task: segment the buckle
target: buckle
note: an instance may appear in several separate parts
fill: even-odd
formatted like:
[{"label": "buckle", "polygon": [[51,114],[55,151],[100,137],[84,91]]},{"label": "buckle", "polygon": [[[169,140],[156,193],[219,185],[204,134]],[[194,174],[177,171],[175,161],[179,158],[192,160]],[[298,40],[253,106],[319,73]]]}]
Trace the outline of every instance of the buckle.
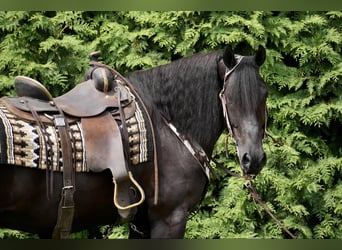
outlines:
[{"label": "buckle", "polygon": [[55,116],[54,119],[54,123],[56,127],[64,127],[66,125],[64,117],[60,116]]},{"label": "buckle", "polygon": [[63,186],[62,188],[63,192],[65,190],[73,189],[75,187],[72,185],[66,185],[68,186]]}]

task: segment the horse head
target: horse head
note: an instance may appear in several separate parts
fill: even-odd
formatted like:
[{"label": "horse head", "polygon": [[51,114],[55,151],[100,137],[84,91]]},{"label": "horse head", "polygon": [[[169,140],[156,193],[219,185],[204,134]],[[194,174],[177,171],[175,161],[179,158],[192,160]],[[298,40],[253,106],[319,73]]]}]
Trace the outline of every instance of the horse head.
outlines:
[{"label": "horse head", "polygon": [[245,56],[235,55],[230,47],[227,47],[224,52],[222,63],[225,69],[221,75],[224,82],[222,91],[220,93],[220,97],[222,102],[225,119],[228,130],[235,143],[241,168],[244,174],[249,175],[254,175],[258,174],[266,163],[266,155],[262,145],[262,141],[265,135],[266,119],[267,113],[266,100],[268,91],[264,82],[259,72],[259,67],[264,63],[266,56],[266,52],[263,46],[259,46],[258,50],[255,56]]}]

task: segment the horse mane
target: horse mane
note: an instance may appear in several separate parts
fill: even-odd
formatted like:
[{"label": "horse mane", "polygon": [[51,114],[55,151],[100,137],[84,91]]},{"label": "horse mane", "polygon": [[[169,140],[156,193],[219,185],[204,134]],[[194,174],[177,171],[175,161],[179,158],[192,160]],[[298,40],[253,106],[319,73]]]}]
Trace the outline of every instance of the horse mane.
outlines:
[{"label": "horse mane", "polygon": [[[227,86],[227,92],[228,100],[237,105],[241,109],[240,111],[242,114],[255,113],[255,111],[264,97],[267,96],[267,89],[265,84],[259,84],[264,82],[259,73],[259,66],[256,64],[254,56],[245,56],[244,58],[236,68],[234,71],[234,81],[230,82]],[[256,94],[261,92],[259,91],[264,91],[264,95]]]},{"label": "horse mane", "polygon": [[132,72],[128,74],[127,78],[132,82],[144,98],[152,102],[162,112],[165,117],[177,127],[178,131],[188,137],[197,141],[207,152],[210,156],[212,148],[223,129],[222,107],[217,94],[222,90],[223,82],[219,77],[218,72],[218,63],[222,57],[222,50],[205,54],[197,54],[181,59],[176,60],[168,64],[156,67],[151,69]]}]

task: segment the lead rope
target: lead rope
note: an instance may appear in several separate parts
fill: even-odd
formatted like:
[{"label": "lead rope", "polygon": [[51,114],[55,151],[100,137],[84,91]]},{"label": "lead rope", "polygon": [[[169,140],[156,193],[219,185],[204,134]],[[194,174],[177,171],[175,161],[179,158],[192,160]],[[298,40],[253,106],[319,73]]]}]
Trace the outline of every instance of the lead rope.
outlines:
[{"label": "lead rope", "polygon": [[288,229],[284,224],[277,219],[269,209],[265,203],[257,193],[251,183],[252,182],[249,182],[245,185],[250,192],[253,197],[253,200],[258,202],[264,209],[267,214],[278,224],[278,226],[282,228],[292,239],[296,239],[296,238]]},{"label": "lead rope", "polygon": [[[231,176],[248,180],[248,183],[244,185],[249,191],[252,196],[254,202],[257,201],[263,208],[268,215],[276,222],[278,226],[286,232],[292,239],[297,239],[282,222],[280,222],[270,210],[265,203],[258,194],[252,184],[251,181],[252,178],[248,176],[244,176],[240,174],[234,172],[230,170],[217,161],[213,158],[212,160],[215,164],[216,165],[229,175]],[[229,135],[227,135],[226,144],[226,155],[228,155],[228,141]]]}]

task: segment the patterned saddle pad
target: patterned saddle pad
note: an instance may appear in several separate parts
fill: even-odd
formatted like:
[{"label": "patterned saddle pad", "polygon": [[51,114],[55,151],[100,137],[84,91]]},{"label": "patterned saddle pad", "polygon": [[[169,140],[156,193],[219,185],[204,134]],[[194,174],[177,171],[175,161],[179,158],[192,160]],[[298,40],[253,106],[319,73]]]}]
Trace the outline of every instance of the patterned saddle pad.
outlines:
[{"label": "patterned saddle pad", "polygon": [[[8,109],[5,102],[0,99],[0,164],[8,164],[32,168],[45,169],[48,167],[56,171],[63,171],[62,153],[58,131],[53,125],[45,125],[47,136],[45,140],[38,126],[35,122],[23,119],[17,116]],[[147,123],[146,115],[141,108],[138,102],[136,102],[136,110],[133,116],[126,120],[129,138],[129,146],[130,158],[132,165],[136,165],[148,161],[153,154],[153,149],[151,135],[151,131]],[[85,147],[85,139],[83,135],[81,120],[77,120],[70,124],[73,152],[74,150],[73,158],[77,172],[88,172],[90,169],[86,161],[86,155],[87,151]],[[47,150],[51,150],[52,154],[50,153],[46,154]]]}]

